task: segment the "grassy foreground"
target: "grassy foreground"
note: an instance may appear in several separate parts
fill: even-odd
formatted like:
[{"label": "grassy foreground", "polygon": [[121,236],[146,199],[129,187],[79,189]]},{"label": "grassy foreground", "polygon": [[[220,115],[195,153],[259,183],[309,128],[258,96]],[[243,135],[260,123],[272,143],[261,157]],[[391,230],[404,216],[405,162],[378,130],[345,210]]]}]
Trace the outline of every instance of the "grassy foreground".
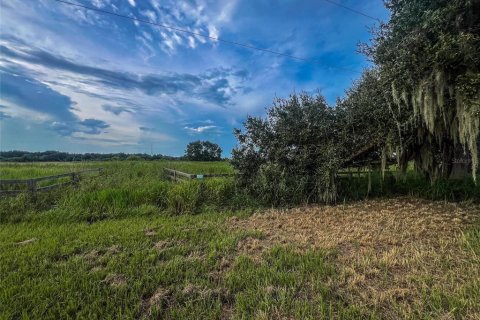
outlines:
[{"label": "grassy foreground", "polygon": [[[299,207],[289,210],[266,210],[236,187],[232,179],[216,179],[175,183],[166,180],[161,169],[164,165],[191,173],[232,172],[227,163],[175,163],[135,161],[80,164],[92,167],[105,166],[106,172],[102,177],[85,179],[77,186],[38,195],[34,201],[25,195],[0,200],[0,319],[58,319],[71,318],[94,319],[352,319],[456,319],[480,317],[480,207],[470,204],[452,204],[403,198],[392,200],[372,200],[328,206]],[[72,169],[71,164],[2,164],[0,170],[11,178],[59,173]],[[358,198],[366,197],[357,178],[358,188],[350,184]],[[373,194],[383,185],[374,183]],[[411,181],[394,187],[406,188]],[[453,188],[445,190],[461,190],[461,183]]]},{"label": "grassy foreground", "polygon": [[[429,207],[428,202],[409,218],[412,222],[405,225],[395,244],[391,238],[372,239],[377,231],[389,228],[388,237],[400,230],[377,216],[362,216],[362,210],[371,210],[372,204],[368,202],[345,209],[340,206],[314,209],[331,216],[321,224],[318,238],[307,226],[318,227],[306,218],[318,219],[319,213],[310,214],[300,209],[286,215],[280,212],[252,216],[250,210],[231,212],[206,212],[196,215],[171,216],[158,212],[149,216],[124,218],[94,222],[56,222],[49,219],[0,225],[0,319],[58,319],[63,318],[114,319],[253,319],[357,319],[362,318],[385,319],[426,319],[474,317],[480,315],[480,275],[478,266],[480,251],[480,226],[455,224],[465,230],[450,234],[450,239],[421,237],[422,228],[429,236],[449,225],[439,220],[438,228],[427,230],[432,221],[423,222],[421,211]],[[377,249],[382,243],[389,250],[365,251],[365,240]],[[415,230],[421,233],[402,246],[402,236],[411,236]],[[350,220],[341,219],[337,226],[334,222],[343,211],[343,218],[352,213]],[[464,212],[452,213],[452,218],[465,216]],[[478,218],[478,212],[470,211],[469,218]],[[364,228],[356,219],[367,221]]]},{"label": "grassy foreground", "polygon": [[[52,224],[48,221],[4,226],[0,227],[1,265],[0,269],[2,286],[0,300],[2,318],[42,318],[55,319],[72,317],[94,319],[120,318],[124,319],[161,317],[173,319],[207,319],[222,318],[232,315],[242,318],[285,312],[295,317],[327,315],[336,313],[355,314],[355,308],[342,307],[323,283],[336,272],[326,260],[324,251],[316,251],[306,254],[298,254],[287,248],[275,248],[266,255],[266,260],[259,266],[247,257],[234,255],[237,243],[246,237],[261,237],[260,233],[244,231],[231,232],[224,228],[223,223],[228,216],[209,213],[196,216],[132,218],[88,224],[82,223]],[[294,299],[307,281],[315,286],[315,296],[310,299]],[[280,292],[265,291],[269,286],[283,288]]]}]

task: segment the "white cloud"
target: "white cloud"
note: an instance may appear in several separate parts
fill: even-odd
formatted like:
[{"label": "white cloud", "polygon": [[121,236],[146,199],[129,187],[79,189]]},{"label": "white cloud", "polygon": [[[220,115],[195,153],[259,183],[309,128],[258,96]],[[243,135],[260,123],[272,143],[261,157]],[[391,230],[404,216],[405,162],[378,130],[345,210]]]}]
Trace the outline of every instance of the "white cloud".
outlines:
[{"label": "white cloud", "polygon": [[136,6],[135,0],[128,0],[129,4],[134,7]]},{"label": "white cloud", "polygon": [[209,37],[216,38],[220,37],[219,36],[219,33],[217,28],[215,26],[211,25],[209,25],[208,28],[209,33]]},{"label": "white cloud", "polygon": [[139,13],[144,16],[149,19],[148,20],[152,22],[156,22],[157,20],[157,16],[155,12],[151,10],[144,10]]},{"label": "white cloud", "polygon": [[230,0],[225,2],[225,6],[222,9],[220,13],[217,17],[216,21],[218,22],[216,23],[226,23],[230,22],[232,14],[235,9],[237,2],[236,0]]},{"label": "white cloud", "polygon": [[206,131],[210,131],[213,129],[217,128],[217,126],[213,125],[209,125],[205,126],[191,127],[186,126],[183,128],[192,133],[194,133],[198,134],[202,133]]},{"label": "white cloud", "polygon": [[95,6],[99,8],[103,8],[109,5],[110,4],[110,0],[93,0],[92,3]]},{"label": "white cloud", "polygon": [[[155,16],[148,12],[142,10],[141,14],[164,25],[186,29],[192,32],[215,38],[219,37],[222,24],[229,23],[232,13],[235,7],[236,0],[207,4],[204,0],[184,1],[171,1],[150,0],[150,4],[155,12]],[[166,53],[171,54],[177,46],[184,46],[192,49],[196,48],[198,44],[205,44],[215,42],[207,40],[205,37],[183,33],[179,33],[173,30],[160,30],[156,27],[152,27],[157,33],[161,34],[164,43],[160,46]]]},{"label": "white cloud", "polygon": [[188,39],[188,44],[191,49],[192,47],[192,49],[196,47],[196,45],[195,38],[194,38],[191,36],[189,36]]}]

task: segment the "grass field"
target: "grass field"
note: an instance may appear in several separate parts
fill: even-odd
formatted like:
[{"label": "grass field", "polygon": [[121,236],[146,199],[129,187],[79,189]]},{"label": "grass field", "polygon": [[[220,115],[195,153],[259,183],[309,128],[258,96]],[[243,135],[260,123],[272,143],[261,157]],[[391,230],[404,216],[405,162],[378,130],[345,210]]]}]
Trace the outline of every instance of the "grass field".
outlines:
[{"label": "grass field", "polygon": [[112,173],[124,170],[131,165],[134,164],[133,170],[141,169],[141,173],[156,174],[154,175],[162,174],[162,168],[169,168],[193,174],[228,173],[233,173],[233,169],[228,162],[199,162],[177,161],[113,161],[93,162],[72,162],[64,163],[60,162],[18,163],[0,163],[0,179],[26,179],[79,171],[84,169],[97,168],[101,167]]},{"label": "grass field", "polygon": [[[415,182],[374,182],[370,194],[375,199],[365,200],[364,177],[350,181],[351,193],[362,201],[349,201],[333,206],[301,206],[289,209],[267,208],[239,190],[232,178],[174,183],[165,179],[162,168],[167,167],[191,173],[233,173],[227,162],[211,163],[126,161],[76,164],[0,164],[0,179],[28,178],[68,172],[88,167],[105,167],[102,177],[85,178],[78,186],[38,194],[34,201],[27,194],[0,199],[0,319],[53,319],[74,318],[97,319],[351,319],[367,318],[378,319],[476,319],[480,317],[480,207],[470,202],[455,203],[417,199],[418,194],[428,199],[457,197],[463,188],[475,196],[478,190],[467,181],[426,190]],[[413,194],[399,197],[403,190],[409,190]],[[386,199],[379,188],[389,191]]]}]

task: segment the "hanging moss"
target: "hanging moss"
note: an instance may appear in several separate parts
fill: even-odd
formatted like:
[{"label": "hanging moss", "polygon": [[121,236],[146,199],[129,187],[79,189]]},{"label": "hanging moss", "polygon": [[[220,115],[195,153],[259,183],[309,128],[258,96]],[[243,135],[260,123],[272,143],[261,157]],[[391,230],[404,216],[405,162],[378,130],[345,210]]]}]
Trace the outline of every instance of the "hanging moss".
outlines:
[{"label": "hanging moss", "polygon": [[[408,88],[404,88],[400,97],[397,89],[399,85],[392,83],[392,95],[393,101],[399,108],[406,107],[412,109],[415,116],[419,117],[430,135],[425,135],[422,128],[418,128],[417,143],[421,145],[426,143],[430,144],[432,136],[440,146],[445,143],[445,138],[451,139],[455,144],[459,142],[472,157],[472,174],[475,181],[479,162],[478,155],[478,142],[480,131],[480,74],[471,72],[458,78],[455,84],[447,83],[444,71],[435,68],[428,77],[422,80],[408,92]],[[432,154],[426,148],[422,148],[418,158],[422,170],[437,173],[443,168],[433,168],[434,164]],[[410,95],[411,99],[406,98]]]},{"label": "hanging moss", "polygon": [[[389,110],[398,109],[394,120],[401,129],[399,142],[400,152],[399,160],[405,162],[414,159],[419,165],[419,169],[426,172],[433,178],[437,175],[448,175],[454,156],[458,157],[463,149],[465,155],[472,158],[472,175],[475,180],[479,164],[478,150],[480,113],[480,56],[478,52],[480,45],[480,1],[451,0],[443,1],[403,0],[405,1],[387,1],[388,8],[391,12],[391,19],[375,32],[373,44],[364,51],[380,68],[391,95],[390,99],[394,107]],[[411,115],[416,119],[411,121],[407,114]]]}]

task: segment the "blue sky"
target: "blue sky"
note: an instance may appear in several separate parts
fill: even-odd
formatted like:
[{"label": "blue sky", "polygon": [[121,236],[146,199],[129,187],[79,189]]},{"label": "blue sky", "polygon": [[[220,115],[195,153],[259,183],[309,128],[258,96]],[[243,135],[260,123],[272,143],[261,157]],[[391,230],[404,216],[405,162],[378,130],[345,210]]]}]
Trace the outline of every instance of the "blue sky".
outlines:
[{"label": "blue sky", "polygon": [[[232,129],[240,126],[247,115],[262,115],[275,97],[286,97],[293,91],[321,92],[332,105],[361,74],[337,68],[361,70],[369,65],[365,57],[357,53],[357,43],[369,41],[369,30],[376,22],[321,0],[309,1],[284,0],[280,1],[248,0],[211,1],[205,0],[177,1],[171,0],[75,0],[79,3],[220,38],[244,43],[296,56],[321,61],[317,63],[299,61],[267,53],[234,46],[146,24],[76,8],[50,0],[10,0],[0,2],[0,149],[37,151],[54,150],[73,152],[138,152],[182,155],[188,141],[207,139],[220,144],[226,157],[235,144]],[[389,18],[381,0],[338,0],[338,2],[384,20]]]}]

